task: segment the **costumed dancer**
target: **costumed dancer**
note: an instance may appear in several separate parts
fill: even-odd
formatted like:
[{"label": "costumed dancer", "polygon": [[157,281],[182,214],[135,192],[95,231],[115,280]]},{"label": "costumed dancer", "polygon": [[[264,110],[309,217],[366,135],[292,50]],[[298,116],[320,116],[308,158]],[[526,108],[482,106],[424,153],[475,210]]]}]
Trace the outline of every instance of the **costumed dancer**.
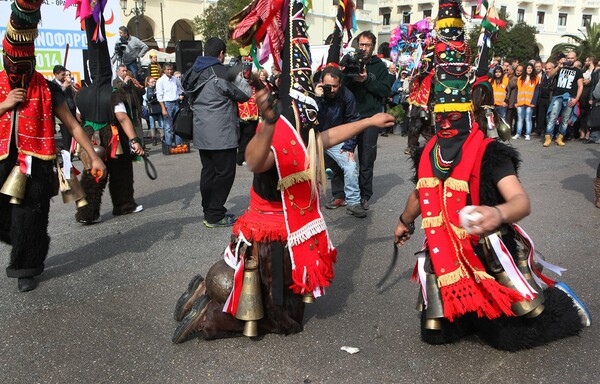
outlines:
[{"label": "costumed dancer", "polygon": [[242,335],[253,336],[266,333],[292,334],[301,331],[305,302],[310,302],[324,294],[334,276],[333,265],[336,260],[336,251],[330,241],[320,209],[318,182],[324,181],[322,149],[345,140],[370,126],[388,127],[393,124],[394,117],[382,113],[366,119],[318,133],[314,129],[316,113],[312,81],[310,51],[306,34],[304,1],[293,0],[280,9],[270,8],[272,2],[258,0],[231,20],[237,26],[233,36],[245,46],[252,41],[263,42],[263,49],[269,49],[277,66],[283,65],[280,81],[280,99],[276,104],[264,89],[258,91],[256,98],[264,119],[246,150],[246,163],[254,173],[250,205],[245,214],[238,219],[233,229],[232,240],[224,253],[224,259],[211,267],[205,280],[199,275],[194,277],[177,303],[174,316],[179,323],[172,339],[176,344],[196,335],[209,339]]},{"label": "costumed dancer", "polygon": [[[433,135],[432,107],[433,95],[433,85],[435,73],[434,64],[434,48],[431,38],[425,38],[421,44],[422,50],[419,62],[415,62],[415,68],[416,74],[413,75],[410,84],[410,92],[408,98],[409,107],[408,116],[408,132],[407,147],[403,153],[410,155],[414,154],[419,147],[419,137],[422,135],[428,143]],[[423,29],[425,24],[429,29],[429,18],[416,24],[420,24]]]},{"label": "costumed dancer", "polygon": [[[86,225],[101,222],[100,211],[103,191],[108,181],[113,207],[112,215],[123,215],[143,210],[142,205],[138,205],[134,200],[132,154],[143,155],[142,141],[136,134],[129,116],[131,112],[126,103],[127,93],[124,87],[113,90],[111,83],[112,73],[110,59],[104,26],[103,11],[107,0],[92,4],[77,0],[66,1],[65,7],[77,4],[77,17],[84,21],[88,46],[89,65],[92,84],[78,92],[76,100],[85,133],[95,143],[94,147],[105,159],[109,176],[102,180],[96,180],[92,175],[83,173],[81,184],[86,194],[89,205],[78,207],[75,217],[78,222]],[[88,160],[83,152],[80,156],[84,165],[88,168]]]},{"label": "costumed dancer", "polygon": [[9,264],[6,270],[8,277],[18,278],[18,291],[29,291],[36,288],[37,283],[34,277],[42,273],[50,242],[47,229],[49,217],[50,198],[56,194],[57,177],[53,167],[56,151],[54,136],[55,128],[54,116],[59,118],[90,158],[90,172],[100,178],[105,174],[105,165],[93,150],[92,145],[68,108],[60,87],[54,83],[48,82],[35,68],[34,41],[38,34],[37,25],[41,18],[40,8],[42,0],[17,0],[12,4],[10,17],[3,43],[3,60],[4,70],[0,72],[0,183],[3,187],[0,196],[0,239],[12,246]]},{"label": "costumed dancer", "polygon": [[529,199],[517,177],[518,153],[512,148],[486,137],[473,119],[468,74],[470,66],[470,50],[464,39],[461,2],[456,0],[441,0],[438,13],[435,50],[437,83],[435,87],[436,136],[415,156],[416,188],[410,196],[394,233],[397,245],[404,245],[414,230],[414,220],[421,214],[426,241],[417,263],[414,276],[421,285],[421,339],[431,345],[455,342],[465,335],[475,333],[495,348],[511,351],[537,346],[564,337],[578,334],[583,327],[591,324],[590,315],[583,304],[565,284],[552,281],[540,272],[540,263],[547,269],[560,272],[559,268],[544,261],[535,250],[533,242],[516,223],[530,213]]}]

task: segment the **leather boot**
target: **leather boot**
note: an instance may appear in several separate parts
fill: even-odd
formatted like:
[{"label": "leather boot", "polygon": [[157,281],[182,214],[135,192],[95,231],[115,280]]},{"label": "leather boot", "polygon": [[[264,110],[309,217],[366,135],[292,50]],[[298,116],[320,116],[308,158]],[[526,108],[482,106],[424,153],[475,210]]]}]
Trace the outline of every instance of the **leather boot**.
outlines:
[{"label": "leather boot", "polygon": [[597,208],[600,208],[600,177],[597,177],[595,180],[594,184],[595,194],[596,198],[595,205]]},{"label": "leather boot", "polygon": [[556,144],[559,146],[565,146],[565,144],[563,140],[563,135],[561,134],[559,134],[556,140]]},{"label": "leather boot", "polygon": [[552,139],[550,135],[546,134],[545,136],[545,140],[543,144],[544,148],[545,147],[551,146],[550,145],[552,141]]}]

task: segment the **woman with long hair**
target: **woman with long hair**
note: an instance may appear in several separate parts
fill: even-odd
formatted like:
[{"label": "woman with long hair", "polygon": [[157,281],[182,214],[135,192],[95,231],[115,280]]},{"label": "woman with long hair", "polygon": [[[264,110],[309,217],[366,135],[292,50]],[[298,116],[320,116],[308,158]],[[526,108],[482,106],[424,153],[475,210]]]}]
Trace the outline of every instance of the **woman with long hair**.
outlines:
[{"label": "woman with long hair", "polygon": [[[146,92],[143,98],[144,106],[148,112],[148,124],[154,146],[158,145],[159,137],[161,141],[164,136],[163,117],[161,107],[156,95],[156,79],[151,76],[146,76],[145,82]],[[160,133],[157,136],[157,128]]]},{"label": "woman with long hair", "polygon": [[503,68],[500,66],[496,66],[493,71],[492,78],[488,81],[491,83],[493,92],[495,109],[500,117],[503,119],[506,119],[507,106],[508,106],[507,99],[507,90],[509,81],[507,76],[505,76]]},{"label": "woman with long hair", "polygon": [[511,138],[517,139],[521,136],[524,122],[526,127],[525,140],[530,140],[530,137],[532,129],[532,116],[539,94],[539,80],[533,63],[527,63],[523,72],[517,81],[517,99],[515,104],[517,111],[517,121],[516,134]]}]

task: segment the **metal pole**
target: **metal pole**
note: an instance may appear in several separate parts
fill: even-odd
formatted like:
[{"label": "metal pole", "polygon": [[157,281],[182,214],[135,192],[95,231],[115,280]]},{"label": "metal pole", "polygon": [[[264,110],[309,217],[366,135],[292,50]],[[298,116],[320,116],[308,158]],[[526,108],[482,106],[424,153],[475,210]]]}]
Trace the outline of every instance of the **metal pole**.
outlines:
[{"label": "metal pole", "polygon": [[140,14],[139,10],[137,7],[137,1],[136,4],[136,8],[134,9],[136,17],[135,24],[136,22],[136,35],[141,41],[140,30],[140,22],[139,18]]},{"label": "metal pole", "polygon": [[162,48],[163,52],[166,52],[166,45],[164,28],[163,5],[161,1],[160,5],[161,19],[161,24],[162,42]]}]

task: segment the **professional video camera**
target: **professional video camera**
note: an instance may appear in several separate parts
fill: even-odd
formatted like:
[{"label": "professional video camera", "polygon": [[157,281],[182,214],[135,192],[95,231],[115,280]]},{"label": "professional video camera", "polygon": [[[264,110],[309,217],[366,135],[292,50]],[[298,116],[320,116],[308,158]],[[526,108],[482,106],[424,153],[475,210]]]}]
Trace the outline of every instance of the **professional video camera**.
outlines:
[{"label": "professional video camera", "polygon": [[117,42],[115,45],[115,53],[118,57],[122,57],[126,49],[128,42],[126,38],[121,37]]},{"label": "professional video camera", "polygon": [[359,49],[354,51],[349,52],[345,55],[344,55],[340,61],[340,66],[344,67],[343,72],[348,76],[356,76],[363,73],[365,68],[364,54],[363,50]]}]

